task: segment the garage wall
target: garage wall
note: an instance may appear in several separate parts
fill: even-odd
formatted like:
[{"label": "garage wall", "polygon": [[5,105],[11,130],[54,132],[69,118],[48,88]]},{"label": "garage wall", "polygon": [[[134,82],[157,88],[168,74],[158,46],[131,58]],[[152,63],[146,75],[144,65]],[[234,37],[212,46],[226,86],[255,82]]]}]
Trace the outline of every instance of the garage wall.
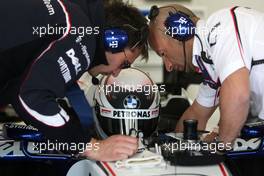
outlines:
[{"label": "garage wall", "polygon": [[241,6],[245,6],[253,8],[264,12],[264,4],[263,0],[216,0],[177,0],[167,0],[169,1],[163,0],[128,0],[136,6],[140,8],[148,8],[152,5],[155,4],[161,6],[161,5],[165,5],[171,3],[178,3],[186,6],[191,8],[202,7],[206,9],[207,10],[206,14],[207,13],[206,17],[212,13],[217,10],[225,7],[236,6],[236,5]]}]

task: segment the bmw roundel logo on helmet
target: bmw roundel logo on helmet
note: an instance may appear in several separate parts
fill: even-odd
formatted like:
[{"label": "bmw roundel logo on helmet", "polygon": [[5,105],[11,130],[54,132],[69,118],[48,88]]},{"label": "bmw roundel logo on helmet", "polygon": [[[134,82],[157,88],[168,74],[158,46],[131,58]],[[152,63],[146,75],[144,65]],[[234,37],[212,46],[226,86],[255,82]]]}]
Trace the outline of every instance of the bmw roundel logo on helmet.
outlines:
[{"label": "bmw roundel logo on helmet", "polygon": [[124,108],[129,109],[135,109],[140,107],[140,103],[141,103],[138,97],[134,95],[129,95],[127,96],[126,96],[123,102]]}]

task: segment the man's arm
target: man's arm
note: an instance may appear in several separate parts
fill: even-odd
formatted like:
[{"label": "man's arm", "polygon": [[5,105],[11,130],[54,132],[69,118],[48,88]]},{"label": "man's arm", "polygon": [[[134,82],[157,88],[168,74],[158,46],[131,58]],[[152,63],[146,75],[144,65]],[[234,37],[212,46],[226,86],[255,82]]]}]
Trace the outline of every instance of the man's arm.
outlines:
[{"label": "man's arm", "polygon": [[250,95],[249,76],[249,72],[245,67],[238,70],[226,78],[221,87],[220,94],[220,113],[219,136],[220,140],[226,143],[231,142],[237,137],[246,120],[248,114],[249,108]]},{"label": "man's arm", "polygon": [[204,130],[206,126],[208,120],[211,116],[215,110],[217,108],[215,107],[205,107],[201,105],[195,100],[194,102],[184,113],[177,124],[176,129],[176,131],[183,131],[183,121],[186,119],[197,119],[198,121],[198,129],[200,130]]}]

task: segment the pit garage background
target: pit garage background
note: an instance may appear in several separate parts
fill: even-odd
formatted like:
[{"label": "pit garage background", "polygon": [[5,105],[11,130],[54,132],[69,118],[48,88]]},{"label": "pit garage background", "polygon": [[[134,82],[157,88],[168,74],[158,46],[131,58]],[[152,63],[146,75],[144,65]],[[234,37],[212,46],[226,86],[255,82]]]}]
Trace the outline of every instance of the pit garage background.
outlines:
[{"label": "pit garage background", "polygon": [[[194,11],[196,15],[205,20],[209,15],[218,10],[225,7],[236,6],[244,6],[253,8],[264,12],[264,4],[263,0],[250,0],[252,1],[244,0],[232,0],[234,1],[226,0],[217,1],[211,0],[150,0],[130,0],[128,1],[137,7],[141,10],[145,12],[149,10],[152,5],[156,5],[161,6],[170,4],[174,3],[178,3],[184,5]],[[191,84],[187,83],[180,78],[185,77],[193,78],[193,76],[179,74],[178,72],[174,72],[169,75],[164,69],[161,58],[151,49],[149,51],[149,60],[146,64],[144,61],[137,60],[134,64],[134,66],[139,68],[150,74],[151,78],[158,83],[162,84],[165,82],[174,85],[175,91],[179,90],[182,86],[186,88],[188,96],[191,100],[194,100],[198,91],[199,87],[199,77],[191,80]],[[219,110],[217,110],[209,121],[207,126],[207,130],[211,130],[215,127],[218,122],[219,118]],[[10,173],[1,173],[0,169],[0,175],[8,175],[13,173],[21,172],[21,175],[29,175],[30,171],[25,169],[22,164],[17,170],[12,170],[11,167],[6,164],[5,166],[10,168]],[[48,175],[54,174],[58,169],[58,167],[54,165],[50,165],[47,161],[45,164],[41,163],[44,168],[49,169]],[[8,114],[13,114],[12,109],[7,109]],[[36,175],[41,175],[42,171],[35,171]],[[35,168],[39,166],[36,162],[31,168]],[[251,160],[253,161],[247,161],[253,163],[258,161]],[[0,165],[4,165],[5,164],[0,162]],[[18,163],[12,163],[13,166]],[[264,174],[258,173],[262,176]],[[128,0],[124,0],[125,2]],[[24,164],[27,165],[27,163]]]}]

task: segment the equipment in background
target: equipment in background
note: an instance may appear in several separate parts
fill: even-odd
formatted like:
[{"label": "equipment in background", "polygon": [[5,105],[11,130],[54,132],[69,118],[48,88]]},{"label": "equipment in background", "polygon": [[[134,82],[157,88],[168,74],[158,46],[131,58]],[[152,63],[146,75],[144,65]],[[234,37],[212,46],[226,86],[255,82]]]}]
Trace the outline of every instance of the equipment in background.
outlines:
[{"label": "equipment in background", "polygon": [[262,156],[263,158],[264,154],[264,121],[260,119],[256,118],[255,121],[246,123],[242,129],[240,135],[234,142],[233,151],[230,152],[226,155],[230,158],[236,158],[234,159],[241,158],[248,158],[254,156],[258,157]]},{"label": "equipment in background", "polygon": [[165,160],[169,161],[171,165],[194,166],[200,166],[213,165],[218,164],[224,161],[225,156],[218,153],[219,150],[216,142],[209,143],[201,141],[200,138],[202,133],[207,133],[204,131],[198,131],[197,128],[198,121],[190,119],[184,121],[184,133],[175,133],[175,132],[163,134],[163,133],[158,134],[156,138],[154,138],[150,145],[150,146],[156,143],[161,147],[161,153]]},{"label": "equipment in background", "polygon": [[189,120],[185,120],[183,121],[184,127],[184,131],[183,135],[184,133],[183,139],[186,140],[198,140],[198,136],[197,129],[198,121],[193,119],[187,119]]}]

